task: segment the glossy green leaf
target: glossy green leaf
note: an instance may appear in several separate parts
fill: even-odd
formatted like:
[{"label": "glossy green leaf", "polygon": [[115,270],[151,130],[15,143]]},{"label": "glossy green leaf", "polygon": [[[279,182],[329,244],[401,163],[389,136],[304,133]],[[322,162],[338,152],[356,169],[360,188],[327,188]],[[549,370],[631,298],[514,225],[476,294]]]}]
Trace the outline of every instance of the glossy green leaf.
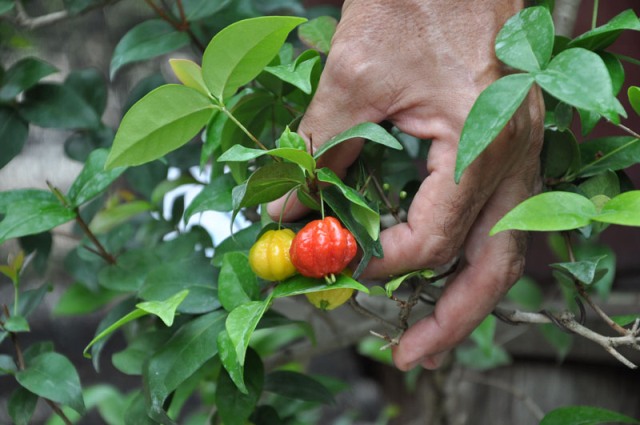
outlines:
[{"label": "glossy green leaf", "polygon": [[514,74],[499,79],[486,88],[477,98],[469,113],[463,127],[460,139],[456,161],[455,180],[459,182],[463,172],[484,150],[498,135],[506,125],[525,98],[533,83],[533,78],[528,74]]},{"label": "glossy green leaf", "polygon": [[402,146],[397,140],[382,127],[376,123],[366,122],[357,125],[333,137],[319,148],[313,155],[315,159],[317,159],[328,150],[341,143],[354,138],[362,138],[382,145],[394,149],[401,150]]},{"label": "glossy green leaf", "polygon": [[220,417],[225,425],[245,425],[248,419],[255,409],[262,392],[264,383],[264,368],[260,358],[253,350],[249,350],[247,357],[247,361],[245,365],[246,386],[247,394],[243,393],[238,389],[233,381],[225,370],[221,371],[217,381],[216,388],[215,401]]},{"label": "glossy green leaf", "polygon": [[621,61],[617,56],[611,53],[603,51],[598,52],[598,54],[602,59],[606,66],[612,81],[612,88],[614,95],[617,95],[620,91],[624,83],[625,77],[625,71]]},{"label": "glossy green leaf", "polygon": [[183,145],[193,138],[204,126],[212,115],[213,106],[208,98],[196,90],[180,85],[170,85],[162,86],[149,93],[132,107],[123,118],[114,140],[112,149],[106,163],[108,169],[124,165],[137,165],[157,159]]},{"label": "glossy green leaf", "polygon": [[13,108],[6,107],[0,107],[0,140],[2,140],[2,148],[0,151],[0,169],[7,164],[16,156],[20,153],[27,139],[29,130],[28,125]]},{"label": "glossy green leaf", "polygon": [[59,299],[53,310],[53,314],[57,316],[68,316],[88,314],[95,311],[112,300],[118,293],[114,291],[103,289],[95,292],[88,289],[85,285],[79,283],[75,283],[68,287]]},{"label": "glossy green leaf", "polygon": [[225,329],[218,334],[217,342],[218,346],[218,353],[223,366],[226,370],[227,373],[240,392],[244,394],[248,394],[248,390],[245,385],[244,380],[244,367],[238,362],[237,353],[234,345]]},{"label": "glossy green leaf", "polygon": [[223,258],[226,253],[235,251],[242,252],[248,255],[248,253],[251,247],[256,240],[259,233],[262,227],[260,223],[255,223],[235,233],[224,240],[215,247],[212,263],[215,267],[221,267]]},{"label": "glossy green leaf", "polygon": [[577,244],[574,248],[575,257],[579,261],[584,261],[592,258],[596,258],[600,257],[591,287],[602,300],[607,300],[611,292],[616,275],[617,262],[616,261],[616,254],[610,246],[600,243],[585,243],[583,244]]},{"label": "glossy green leaf", "polygon": [[305,151],[307,150],[305,141],[297,132],[291,131],[288,125],[276,142],[277,148],[291,148],[299,150]]},{"label": "glossy green leaf", "polygon": [[354,217],[366,230],[373,241],[379,238],[380,225],[380,215],[370,207],[358,191],[343,183],[341,179],[329,168],[317,169],[317,177],[319,181],[331,184],[338,188],[345,197],[351,204],[351,210]]},{"label": "glossy green leaf", "polygon": [[535,72],[545,67],[551,57],[554,41],[554,27],[551,14],[547,8],[540,6],[524,8],[506,22],[496,37],[495,48],[497,57],[506,64],[514,68],[526,71]]},{"label": "glossy green leaf", "polygon": [[[132,297],[125,299],[114,305],[111,309],[102,319],[99,323],[96,329],[94,339],[129,313],[135,309],[135,304],[137,300]],[[90,353],[83,352],[83,355],[92,359],[93,366],[96,371],[100,371],[100,359],[102,351],[112,335],[112,333],[110,333],[93,344]]]},{"label": "glossy green leaf", "polygon": [[97,235],[102,235],[107,233],[124,223],[128,222],[134,217],[140,214],[150,212],[156,210],[153,204],[146,201],[140,200],[109,206],[105,209],[98,211],[91,221],[89,227],[92,232]]},{"label": "glossy green leaf", "polygon": [[266,155],[282,158],[298,165],[311,174],[314,172],[316,163],[313,157],[305,151],[294,148],[278,148],[269,150],[255,149],[250,148],[240,145],[235,145],[218,158],[218,161],[227,162],[231,162],[248,161]]},{"label": "glossy green leaf", "polygon": [[4,14],[10,11],[14,8],[15,4],[14,0],[0,0],[0,15]]},{"label": "glossy green leaf", "polygon": [[[206,258],[194,254],[188,257],[166,262],[149,272],[138,294],[142,299],[150,301],[155,300],[164,300],[182,290],[188,290],[189,294],[179,307],[178,311],[183,313],[198,314],[213,311],[220,306],[217,295],[216,273]],[[190,273],[185,273],[186,269]]]},{"label": "glossy green leaf", "polygon": [[185,59],[170,59],[169,62],[174,73],[181,83],[186,86],[197,90],[206,95],[210,95],[203,79],[201,67],[193,61]]},{"label": "glossy green leaf", "polygon": [[69,74],[65,80],[65,86],[75,91],[95,112],[98,117],[101,117],[106,108],[108,97],[106,82],[101,72],[93,68],[74,70]]},{"label": "glossy green leaf", "polygon": [[192,216],[201,212],[212,211],[226,212],[232,210],[232,199],[231,192],[235,184],[234,180],[230,174],[225,174],[215,178],[201,190],[189,204],[184,213],[184,222],[187,223]]},{"label": "glossy green leaf", "polygon": [[640,87],[636,86],[630,86],[627,92],[628,98],[630,103],[636,114],[640,115]]},{"label": "glossy green leaf", "polygon": [[578,186],[583,195],[589,198],[593,198],[599,195],[604,195],[609,198],[612,198],[616,196],[620,193],[620,182],[616,173],[612,171],[606,171],[596,175],[585,180]]},{"label": "glossy green leaf", "polygon": [[394,291],[396,291],[400,287],[402,283],[408,279],[419,276],[426,278],[430,278],[435,276],[435,272],[431,269],[425,269],[423,270],[413,271],[394,278],[390,280],[386,283],[384,287],[386,296],[391,297]]},{"label": "glossy green leaf", "polygon": [[173,336],[149,361],[144,371],[145,389],[148,393],[152,408],[161,409],[168,396],[183,382],[203,365],[207,361],[217,354],[217,335],[224,330],[224,321],[227,315],[222,311],[216,311],[198,317],[184,324]]},{"label": "glossy green leaf", "polygon": [[575,107],[595,112],[607,118],[615,123],[619,122],[619,114],[626,116],[624,110],[613,94],[611,78],[604,62],[597,54],[581,48],[573,48],[564,51],[553,58],[546,69],[534,75],[536,83],[552,96]]},{"label": "glossy green leaf", "polygon": [[20,387],[12,393],[9,399],[7,409],[15,425],[29,425],[37,404],[38,396],[24,388]]},{"label": "glossy green leaf", "polygon": [[221,304],[227,311],[231,311],[240,305],[258,299],[260,295],[260,290],[257,279],[250,266],[248,258],[244,253],[238,252],[231,252],[224,255],[222,262],[222,266],[218,280],[218,294]]},{"label": "glossy green leaf", "polygon": [[84,165],[83,169],[73,182],[67,194],[67,197],[72,207],[78,207],[97,196],[110,186],[126,169],[123,167],[119,167],[106,171],[104,167],[109,152],[105,149],[97,149],[88,158]]},{"label": "glossy green leaf", "polygon": [[571,131],[560,131],[546,130],[545,133],[543,149],[541,155],[541,159],[545,177],[552,178],[558,178],[575,173],[580,166],[580,150],[579,145],[575,137]]},{"label": "glossy green leaf", "polygon": [[58,71],[55,67],[44,61],[38,58],[32,57],[27,57],[16,62],[6,72],[0,84],[0,102],[7,102],[13,99],[22,92],[36,85],[41,79]]},{"label": "glossy green leaf", "polygon": [[230,312],[227,318],[225,326],[230,339],[234,346],[239,364],[244,365],[245,361],[245,357],[250,339],[260,320],[271,304],[271,297],[261,301],[253,301],[240,305]]},{"label": "glossy green leaf", "polygon": [[144,366],[151,356],[158,352],[171,336],[172,330],[165,328],[166,329],[153,330],[137,335],[135,339],[130,342],[125,349],[113,354],[111,359],[114,367],[124,374],[131,375],[142,375]]},{"label": "glossy green leaf", "polygon": [[369,289],[352,278],[343,274],[339,274],[335,283],[328,285],[324,279],[315,279],[299,275],[294,276],[287,280],[278,284],[273,292],[273,298],[279,298],[292,296],[321,291],[329,289],[351,288],[369,294]]},{"label": "glossy green leaf", "polygon": [[305,179],[304,174],[298,165],[289,163],[272,163],[260,168],[250,176],[245,185],[234,188],[233,196],[234,210],[246,207],[254,206],[275,200],[284,195],[292,189],[304,183]]},{"label": "glossy green leaf", "polygon": [[579,194],[568,192],[555,191],[540,194],[526,200],[507,213],[490,231],[490,236],[501,231],[513,229],[517,230],[540,231],[555,231],[576,229],[588,225],[591,219],[597,214],[595,205],[587,198]]},{"label": "glossy green leaf", "polygon": [[177,293],[173,296],[163,301],[150,301],[142,302],[136,305],[137,308],[148,313],[153,314],[159,317],[167,327],[171,327],[173,323],[178,306],[182,303],[187,296],[189,292],[188,290],[184,290]]},{"label": "glossy green leaf", "polygon": [[636,320],[640,320],[640,316],[636,314],[631,314],[629,315],[610,316],[612,320],[619,325],[624,327],[634,323]]},{"label": "glossy green leaf", "polygon": [[10,239],[39,233],[53,229],[59,225],[74,219],[76,215],[73,211],[63,206],[57,198],[50,192],[33,189],[23,189],[0,193],[0,214],[4,214],[4,218],[0,222],[0,243]]},{"label": "glossy green leaf", "polygon": [[640,190],[625,192],[613,198],[606,203],[599,214],[594,216],[593,220],[600,222],[614,224],[630,226],[640,226]]},{"label": "glossy green leaf", "polygon": [[33,359],[26,369],[20,371],[16,374],[16,378],[19,384],[23,387],[39,396],[61,404],[69,406],[77,412],[81,414],[85,414],[85,407],[81,389],[80,379],[72,363],[63,355],[53,352],[49,352],[40,355]]},{"label": "glossy green leaf", "polygon": [[98,281],[101,286],[112,291],[125,292],[133,292],[138,290],[143,284],[147,274],[159,265],[163,263],[162,259],[152,250],[146,248],[129,250],[118,257],[117,264],[107,266],[101,269],[98,274]]},{"label": "glossy green leaf", "polygon": [[265,71],[298,88],[304,93],[311,94],[314,89],[314,82],[312,78],[314,70],[320,63],[320,58],[317,52],[313,51],[308,51],[314,54],[301,55],[294,63],[266,67]]},{"label": "glossy green leaf", "polygon": [[[231,3],[231,0],[183,0],[182,5],[186,19],[190,22],[203,19],[209,17],[222,10]],[[176,16],[178,16],[180,12],[176,10]]]},{"label": "glossy green leaf", "polygon": [[[26,318],[30,316],[41,304],[46,294],[53,290],[52,284],[45,283],[40,286],[33,289],[23,290],[20,296],[18,307],[18,314]],[[10,308],[11,313],[14,315],[13,308]]]},{"label": "glossy green leaf", "polygon": [[636,424],[640,424],[640,421],[622,414],[609,410],[591,406],[570,406],[557,408],[546,414],[544,418],[540,421],[540,425],[595,425],[613,423]]},{"label": "glossy green leaf", "polygon": [[307,19],[302,18],[271,16],[264,16],[235,22],[216,34],[205,50],[202,61],[202,66],[204,81],[212,94],[221,101],[232,95],[242,86],[256,77],[262,70],[277,55],[289,32]]},{"label": "glossy green leaf", "polygon": [[31,123],[41,127],[67,129],[96,129],[100,123],[100,118],[89,104],[73,89],[65,85],[46,83],[34,86],[25,92],[24,99],[17,107],[22,117]]},{"label": "glossy green leaf", "polygon": [[629,30],[640,31],[640,21],[632,9],[628,9],[613,18],[605,24],[587,32],[577,37],[569,43],[569,47],[582,47],[594,51],[599,50],[603,50],[614,42],[624,30]]},{"label": "glossy green leaf", "polygon": [[134,62],[148,59],[168,53],[188,45],[190,41],[189,37],[186,32],[177,31],[170,23],[160,19],[145,20],[127,32],[118,43],[115,49],[111,60],[110,69],[110,78],[113,79],[118,70],[125,65]]},{"label": "glossy green leaf", "polygon": [[12,357],[6,354],[0,354],[0,376],[8,374],[13,374],[18,370],[15,362]]},{"label": "glossy green leaf", "polygon": [[337,24],[337,20],[330,16],[321,16],[300,25],[298,29],[298,36],[302,42],[308,46],[308,47],[316,49],[322,53],[327,54],[330,50],[332,38],[336,30]]},{"label": "glossy green leaf", "polygon": [[609,170],[615,171],[624,169],[640,162],[640,139],[627,136],[615,136],[591,140],[580,144],[580,148],[583,165],[577,174],[582,177],[587,177]]},{"label": "glossy green leaf", "polygon": [[15,333],[24,332],[29,332],[30,328],[28,322],[25,317],[18,315],[13,315],[7,319],[4,323],[3,328],[7,331]]},{"label": "glossy green leaf", "polygon": [[91,354],[88,353],[89,349],[102,340],[103,340],[117,330],[128,323],[139,318],[146,316],[148,313],[144,311],[139,309],[135,309],[117,320],[105,329],[98,333],[89,343],[84,349],[83,352],[84,356],[91,359]]},{"label": "glossy green leaf", "polygon": [[335,401],[332,392],[321,383],[310,376],[293,371],[281,370],[269,373],[266,377],[265,381],[264,390],[273,393],[296,400],[327,404],[331,404]]}]

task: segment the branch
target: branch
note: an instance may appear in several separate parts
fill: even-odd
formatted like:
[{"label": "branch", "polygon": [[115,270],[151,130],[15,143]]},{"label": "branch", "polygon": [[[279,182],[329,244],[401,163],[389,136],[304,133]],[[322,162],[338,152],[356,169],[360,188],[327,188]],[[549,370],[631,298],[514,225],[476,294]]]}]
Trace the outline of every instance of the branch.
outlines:
[{"label": "branch", "polygon": [[52,25],[67,19],[77,16],[85,14],[96,9],[102,8],[120,1],[121,0],[104,0],[101,2],[83,9],[80,13],[75,15],[70,13],[68,10],[63,10],[36,17],[29,16],[24,7],[21,0],[16,0],[15,4],[16,10],[16,24],[31,30]]}]

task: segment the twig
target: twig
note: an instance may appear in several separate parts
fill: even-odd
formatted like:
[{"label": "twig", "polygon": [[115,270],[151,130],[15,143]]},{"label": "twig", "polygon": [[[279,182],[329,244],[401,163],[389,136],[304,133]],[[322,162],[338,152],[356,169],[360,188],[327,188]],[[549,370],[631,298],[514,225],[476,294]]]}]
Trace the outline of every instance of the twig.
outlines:
[{"label": "twig", "polygon": [[383,318],[375,313],[364,307],[356,300],[356,292],[354,292],[354,296],[350,297],[349,303],[352,309],[358,313],[374,320],[377,322],[398,332],[403,332],[407,328],[403,328]]},{"label": "twig", "polygon": [[[68,10],[63,10],[36,17],[29,16],[24,7],[21,0],[16,0],[15,4],[16,12],[16,23],[31,30],[55,24],[67,19],[77,16],[70,14]],[[104,0],[103,2],[97,3],[82,10],[78,15],[82,15],[94,10],[119,2],[121,0]]]},{"label": "twig", "polygon": [[618,124],[614,124],[627,133],[632,136],[636,138],[640,139],[640,134],[631,129],[620,123]]},{"label": "twig", "polygon": [[373,182],[377,192],[380,197],[388,210],[398,224],[402,222],[397,210],[391,203],[387,196],[383,188],[377,178],[374,174],[370,167],[365,165],[367,172],[371,178],[372,183]]}]

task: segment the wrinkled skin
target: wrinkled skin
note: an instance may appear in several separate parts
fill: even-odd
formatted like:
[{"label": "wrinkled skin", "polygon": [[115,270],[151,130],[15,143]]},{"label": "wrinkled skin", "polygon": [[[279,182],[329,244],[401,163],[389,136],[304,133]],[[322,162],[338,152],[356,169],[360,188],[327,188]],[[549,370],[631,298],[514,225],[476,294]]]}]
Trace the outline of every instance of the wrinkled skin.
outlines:
[{"label": "wrinkled skin", "polygon": [[[496,34],[506,20],[522,7],[521,2],[500,0],[347,0],[317,92],[299,128],[300,133],[317,148],[334,135],[362,122],[389,120],[404,132],[432,142],[426,166],[428,173],[410,207],[406,223],[396,225],[380,233],[385,257],[371,261],[364,274],[365,278],[384,278],[417,269],[443,266],[460,256],[458,271],[450,280],[433,313],[412,325],[393,352],[395,365],[404,371],[419,365],[430,369],[439,367],[446,353],[464,339],[491,310],[522,273],[526,243],[524,233],[503,232],[489,238],[489,230],[508,211],[539,189],[539,153],[542,142],[543,103],[539,91],[533,89],[512,120],[493,143],[465,172],[459,185],[454,182],[456,150],[463,123],[476,98],[485,87],[508,72],[496,59],[493,46]],[[342,176],[359,154],[363,142],[355,140],[340,145],[323,156],[320,166],[328,166]],[[304,214],[304,208],[295,200],[286,204],[284,219],[294,219]],[[282,201],[269,205],[269,212],[277,218],[282,208]]]}]

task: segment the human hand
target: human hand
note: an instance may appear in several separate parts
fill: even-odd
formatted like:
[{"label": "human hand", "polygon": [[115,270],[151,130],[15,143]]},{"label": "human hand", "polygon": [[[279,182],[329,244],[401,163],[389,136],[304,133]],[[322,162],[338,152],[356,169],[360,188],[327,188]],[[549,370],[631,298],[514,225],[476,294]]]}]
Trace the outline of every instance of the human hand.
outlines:
[{"label": "human hand", "polygon": [[[522,273],[525,247],[524,234],[505,231],[489,238],[489,230],[503,215],[537,190],[539,183],[539,152],[542,140],[543,107],[540,92],[533,90],[502,133],[465,172],[459,184],[454,183],[454,174],[457,145],[464,121],[475,100],[482,90],[506,72],[495,56],[493,45],[497,33],[505,21],[522,7],[521,2],[510,0],[446,1],[440,0],[347,0],[318,89],[297,131],[317,148],[333,136],[359,123],[389,120],[401,130],[418,138],[432,140],[427,163],[428,176],[421,185],[408,211],[407,222],[385,229],[380,236],[385,256],[370,262],[362,277],[381,278],[414,270],[442,266],[461,256],[459,271],[449,281],[432,314],[411,326],[394,349],[394,363],[404,371],[420,364],[426,368],[438,368],[444,354],[464,339],[491,310]],[[362,142],[355,140],[340,145],[323,155],[318,166],[328,166],[341,176],[361,152]],[[304,214],[304,207],[294,199],[284,207],[284,219],[292,219]],[[271,204],[268,211],[276,218],[282,211],[282,204]]]}]

